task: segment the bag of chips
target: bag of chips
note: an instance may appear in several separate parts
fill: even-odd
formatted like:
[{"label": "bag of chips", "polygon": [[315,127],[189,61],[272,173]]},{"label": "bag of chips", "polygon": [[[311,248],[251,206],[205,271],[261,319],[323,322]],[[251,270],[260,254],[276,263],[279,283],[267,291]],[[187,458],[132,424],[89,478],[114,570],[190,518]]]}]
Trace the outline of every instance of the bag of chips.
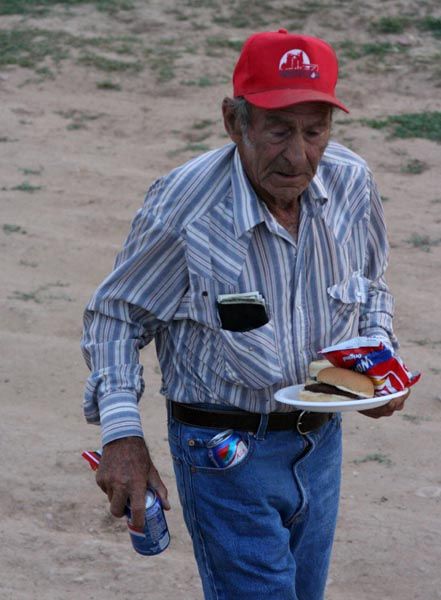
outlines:
[{"label": "bag of chips", "polygon": [[357,337],[321,350],[320,354],[335,366],[355,370],[368,376],[374,384],[376,396],[389,395],[406,389],[417,383],[421,377],[421,373],[417,372],[413,373],[406,367],[401,358],[395,355],[392,349],[388,348],[379,339],[366,337]]}]

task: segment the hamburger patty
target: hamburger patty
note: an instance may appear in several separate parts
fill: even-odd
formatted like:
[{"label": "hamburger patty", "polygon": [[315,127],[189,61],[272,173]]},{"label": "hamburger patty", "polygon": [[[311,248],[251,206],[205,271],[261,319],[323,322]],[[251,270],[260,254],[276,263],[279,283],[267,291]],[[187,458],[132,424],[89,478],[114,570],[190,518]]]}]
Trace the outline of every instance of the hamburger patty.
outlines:
[{"label": "hamburger patty", "polygon": [[347,397],[353,399],[360,399],[360,396],[344,390],[332,385],[319,382],[321,383],[315,383],[309,384],[304,387],[305,391],[309,391],[317,393],[334,394],[341,396]]}]

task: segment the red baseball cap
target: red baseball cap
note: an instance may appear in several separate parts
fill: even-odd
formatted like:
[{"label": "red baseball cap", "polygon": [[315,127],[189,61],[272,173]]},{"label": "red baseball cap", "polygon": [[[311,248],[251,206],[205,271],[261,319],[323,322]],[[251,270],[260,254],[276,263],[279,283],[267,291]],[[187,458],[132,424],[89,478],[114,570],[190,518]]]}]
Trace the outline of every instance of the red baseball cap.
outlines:
[{"label": "red baseball cap", "polygon": [[349,112],[345,105],[336,98],[335,91],[338,75],[338,63],[336,55],[332,47],[321,39],[304,35],[290,34],[284,29],[280,29],[276,32],[255,33],[245,41],[233,74],[234,97],[241,96],[257,107],[268,109],[275,109],[305,102],[325,102]]}]

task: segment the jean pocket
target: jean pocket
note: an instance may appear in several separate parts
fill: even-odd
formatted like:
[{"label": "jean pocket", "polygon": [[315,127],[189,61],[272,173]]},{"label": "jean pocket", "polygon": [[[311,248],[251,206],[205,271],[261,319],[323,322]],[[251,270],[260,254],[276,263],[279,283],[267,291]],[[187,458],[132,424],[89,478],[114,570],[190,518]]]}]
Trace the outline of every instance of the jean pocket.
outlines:
[{"label": "jean pocket", "polygon": [[[217,474],[227,474],[235,472],[244,467],[250,461],[254,447],[253,443],[254,439],[248,432],[233,432],[233,440],[229,442],[226,440],[222,446],[217,446],[217,451],[210,444],[213,438],[224,430],[209,429],[186,426],[182,426],[182,437],[183,459],[190,468],[192,472],[201,472]],[[219,464],[214,463],[213,453],[217,453],[217,460]],[[221,466],[223,461],[226,466]]]},{"label": "jean pocket", "polygon": [[314,447],[320,447],[324,443],[325,443],[328,437],[334,435],[334,433],[341,429],[342,421],[341,413],[334,413],[329,421],[325,424],[316,430],[315,430],[306,435],[313,443]]}]

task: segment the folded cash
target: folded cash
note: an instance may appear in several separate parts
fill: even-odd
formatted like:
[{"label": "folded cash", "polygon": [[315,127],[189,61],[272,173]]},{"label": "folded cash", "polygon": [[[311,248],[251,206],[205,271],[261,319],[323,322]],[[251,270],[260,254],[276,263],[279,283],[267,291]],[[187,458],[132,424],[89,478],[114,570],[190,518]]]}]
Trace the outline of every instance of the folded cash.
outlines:
[{"label": "folded cash", "polygon": [[256,304],[260,305],[265,306],[265,299],[259,292],[255,291],[255,292],[236,293],[230,294],[220,294],[217,298],[218,304],[241,304],[245,303]]}]

